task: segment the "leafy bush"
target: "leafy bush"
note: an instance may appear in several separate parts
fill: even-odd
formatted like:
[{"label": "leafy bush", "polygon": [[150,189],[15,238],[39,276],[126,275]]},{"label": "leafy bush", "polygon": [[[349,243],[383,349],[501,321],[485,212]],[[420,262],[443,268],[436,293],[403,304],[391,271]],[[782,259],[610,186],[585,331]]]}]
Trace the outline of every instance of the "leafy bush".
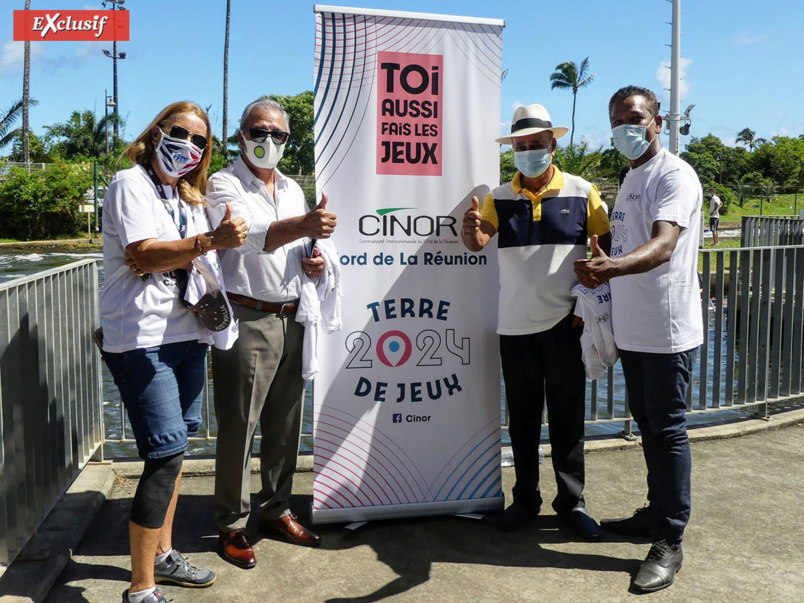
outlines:
[{"label": "leafy bush", "polygon": [[86,219],[79,211],[79,205],[85,202],[85,193],[93,184],[92,165],[70,165],[56,162],[44,170],[30,171],[20,168],[12,168],[8,174],[0,183],[0,233],[5,236],[26,240],[48,239],[64,235],[72,235],[81,231]]}]

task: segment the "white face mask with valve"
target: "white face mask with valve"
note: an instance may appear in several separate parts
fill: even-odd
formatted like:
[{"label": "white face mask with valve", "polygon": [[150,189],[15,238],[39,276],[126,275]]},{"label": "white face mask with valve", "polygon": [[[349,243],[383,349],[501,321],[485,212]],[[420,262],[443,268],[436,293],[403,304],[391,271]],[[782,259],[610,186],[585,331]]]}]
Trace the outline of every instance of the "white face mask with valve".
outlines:
[{"label": "white face mask with valve", "polygon": [[252,164],[256,167],[264,169],[274,169],[282,157],[285,149],[285,144],[277,144],[272,141],[270,136],[263,142],[255,142],[247,139],[243,135],[243,141],[245,145],[245,151],[246,155]]}]

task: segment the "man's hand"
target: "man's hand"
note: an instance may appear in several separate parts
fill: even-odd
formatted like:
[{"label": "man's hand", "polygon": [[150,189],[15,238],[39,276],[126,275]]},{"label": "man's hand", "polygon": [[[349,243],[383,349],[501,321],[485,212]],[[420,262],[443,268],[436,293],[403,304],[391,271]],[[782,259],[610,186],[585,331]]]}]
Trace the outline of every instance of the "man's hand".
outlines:
[{"label": "man's hand", "polygon": [[299,226],[309,238],[321,239],[325,239],[330,237],[335,230],[337,217],[336,214],[327,210],[328,197],[326,193],[322,193],[322,200],[314,209],[307,213],[299,224]]},{"label": "man's hand", "polygon": [[241,246],[245,241],[247,236],[248,228],[243,218],[239,217],[232,219],[232,208],[231,203],[226,202],[226,211],[222,221],[215,230],[211,233],[214,243],[214,248],[220,248],[227,249]]},{"label": "man's hand", "polygon": [[313,249],[312,258],[304,258],[301,260],[303,269],[306,275],[312,279],[316,279],[320,275],[324,268],[325,264],[323,257],[322,258],[318,249]]},{"label": "man's hand", "polygon": [[479,201],[476,196],[472,196],[470,209],[465,212],[463,216],[461,233],[463,241],[466,247],[473,251],[479,251],[483,249],[495,232],[489,222],[484,222],[479,211]]},{"label": "man's hand", "polygon": [[580,259],[574,261],[574,269],[579,281],[585,286],[593,289],[608,281],[613,276],[611,272],[612,268],[612,259],[607,255],[603,251],[598,244],[598,235],[593,235],[590,240],[592,255],[591,259],[586,260]]}]

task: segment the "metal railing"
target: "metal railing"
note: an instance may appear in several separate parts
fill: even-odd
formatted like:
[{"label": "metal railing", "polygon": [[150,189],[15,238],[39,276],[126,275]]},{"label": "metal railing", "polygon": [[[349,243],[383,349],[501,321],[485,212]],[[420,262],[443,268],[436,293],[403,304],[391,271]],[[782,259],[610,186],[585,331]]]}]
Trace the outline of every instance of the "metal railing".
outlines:
[{"label": "metal railing", "polygon": [[795,216],[742,216],[741,247],[780,246],[800,245],[804,244],[804,221]]},{"label": "metal railing", "polygon": [[85,465],[102,448],[103,438],[100,362],[91,337],[98,320],[98,270],[94,260],[86,260],[0,284],[0,572],[18,556],[57,501],[63,496]]}]

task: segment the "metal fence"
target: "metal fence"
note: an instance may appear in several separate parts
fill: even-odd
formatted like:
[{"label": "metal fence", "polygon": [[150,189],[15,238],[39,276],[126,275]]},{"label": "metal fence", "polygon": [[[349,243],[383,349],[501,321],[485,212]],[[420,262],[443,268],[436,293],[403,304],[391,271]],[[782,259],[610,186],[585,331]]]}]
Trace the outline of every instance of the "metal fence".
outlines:
[{"label": "metal fence", "polygon": [[103,438],[100,362],[91,337],[98,320],[98,270],[94,260],[86,260],[0,284],[0,572],[18,556],[57,501],[62,497],[84,466],[102,446]]},{"label": "metal fence", "polygon": [[741,247],[778,246],[800,245],[804,244],[804,221],[795,216],[742,216]]}]

